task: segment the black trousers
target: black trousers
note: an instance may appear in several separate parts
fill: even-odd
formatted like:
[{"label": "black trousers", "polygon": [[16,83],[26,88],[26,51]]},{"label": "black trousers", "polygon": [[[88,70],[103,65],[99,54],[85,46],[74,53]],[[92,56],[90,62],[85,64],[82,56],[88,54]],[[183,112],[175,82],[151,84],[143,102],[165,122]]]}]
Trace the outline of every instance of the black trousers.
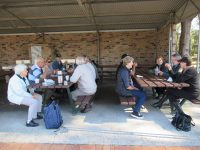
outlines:
[{"label": "black trousers", "polygon": [[155,89],[157,94],[158,94],[159,97],[160,95],[165,93],[166,88],[158,87],[160,88],[156,87]]},{"label": "black trousers", "polygon": [[190,92],[187,92],[189,91],[174,88],[171,88],[167,89],[167,96],[169,99],[171,107],[171,111],[173,111],[173,108],[174,106],[179,113],[184,113],[181,107],[181,105],[177,100],[181,98],[185,99],[190,100],[197,98],[198,96],[195,95]]},{"label": "black trousers", "polygon": [[167,89],[167,97],[168,97],[171,102],[172,100],[172,102],[177,100],[178,99],[183,98],[189,100],[191,100],[197,98],[198,96],[192,94],[192,93],[185,90],[174,88],[171,88]]}]

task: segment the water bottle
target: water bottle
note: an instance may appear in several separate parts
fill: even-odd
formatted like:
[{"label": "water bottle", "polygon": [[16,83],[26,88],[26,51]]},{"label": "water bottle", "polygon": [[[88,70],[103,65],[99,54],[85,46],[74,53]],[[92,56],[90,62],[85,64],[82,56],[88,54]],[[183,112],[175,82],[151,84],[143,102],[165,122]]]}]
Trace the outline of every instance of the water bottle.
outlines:
[{"label": "water bottle", "polygon": [[155,75],[158,75],[159,71],[158,66],[156,66],[155,71]]},{"label": "water bottle", "polygon": [[63,80],[62,71],[59,71],[57,72],[58,76],[58,83],[61,84],[63,83]]}]

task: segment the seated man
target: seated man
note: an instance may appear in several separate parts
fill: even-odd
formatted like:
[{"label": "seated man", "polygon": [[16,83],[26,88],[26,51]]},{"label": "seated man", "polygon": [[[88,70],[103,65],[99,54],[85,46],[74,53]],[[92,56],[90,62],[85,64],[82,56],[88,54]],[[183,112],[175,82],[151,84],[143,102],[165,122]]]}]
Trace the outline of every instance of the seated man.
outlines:
[{"label": "seated man", "polygon": [[136,104],[134,108],[132,114],[131,112],[131,116],[135,118],[142,119],[143,117],[140,113],[140,111],[141,107],[146,99],[146,97],[145,93],[141,90],[140,90],[136,87],[135,87],[131,77],[130,69],[132,68],[133,64],[133,58],[129,56],[125,56],[127,57],[123,58],[123,64],[119,70],[117,76],[117,81],[116,92],[121,96],[131,96],[129,95],[136,97]]},{"label": "seated man", "polygon": [[29,71],[28,76],[28,80],[29,78],[30,83],[35,83],[35,79],[39,79],[42,80],[46,78],[46,74],[43,73],[43,69],[42,69],[45,65],[45,61],[42,57],[38,57],[35,61],[35,63],[31,68]]},{"label": "seated man", "polygon": [[[178,102],[177,100],[181,98],[183,98],[189,100],[195,99],[198,98],[200,92],[199,85],[199,76],[195,68],[191,66],[191,59],[188,57],[183,57],[183,58],[179,60],[180,64],[180,68],[182,69],[182,73],[174,75],[176,76],[176,82],[180,83],[182,82],[187,83],[191,86],[187,87],[181,88],[169,88],[167,91],[167,96],[172,103],[176,103]],[[175,106],[177,106],[176,104]]]},{"label": "seated man", "polygon": [[54,71],[54,74],[58,72],[56,71],[63,70],[64,67],[61,61],[61,55],[60,54],[56,54],[56,58],[55,59],[52,63],[52,67]]},{"label": "seated man", "polygon": [[[28,72],[27,70],[27,66],[26,66],[23,64],[19,64],[15,66],[15,73],[11,78],[9,81],[8,88],[8,100],[12,103],[19,105],[24,105],[29,106],[28,114],[28,118],[26,124],[27,127],[35,127],[39,125],[39,124],[34,121],[34,119],[42,119],[42,116],[39,114],[37,113],[41,112],[42,102],[42,96],[38,94],[34,93],[32,89],[31,90],[28,91],[27,87],[29,84],[29,82],[26,77]],[[31,92],[29,94],[29,91]]]},{"label": "seated man", "polygon": [[72,92],[72,98],[75,102],[76,101],[78,96],[87,95],[92,95],[96,92],[97,88],[96,82],[95,81],[96,77],[94,68],[92,67],[88,67],[88,66],[85,61],[84,57],[80,57],[80,56],[76,58],[76,64],[78,65],[75,69],[71,77],[70,78],[70,82],[76,83],[77,81],[78,87],[75,91]]},{"label": "seated man", "polygon": [[95,76],[95,80],[96,80],[98,76],[98,72],[96,67],[91,61],[89,57],[85,56],[84,55],[85,63],[88,65],[89,69],[90,67],[93,73],[93,76]]}]

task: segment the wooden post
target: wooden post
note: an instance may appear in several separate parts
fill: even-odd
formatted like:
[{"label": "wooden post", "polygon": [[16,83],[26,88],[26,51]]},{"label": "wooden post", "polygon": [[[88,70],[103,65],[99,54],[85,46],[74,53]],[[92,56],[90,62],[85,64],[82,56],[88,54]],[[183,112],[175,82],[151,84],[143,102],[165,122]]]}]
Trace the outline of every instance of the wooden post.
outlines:
[{"label": "wooden post", "polygon": [[197,60],[197,72],[200,73],[200,65],[199,67],[200,63],[199,65],[200,61],[200,13],[198,14],[199,24],[199,33],[198,46]]}]

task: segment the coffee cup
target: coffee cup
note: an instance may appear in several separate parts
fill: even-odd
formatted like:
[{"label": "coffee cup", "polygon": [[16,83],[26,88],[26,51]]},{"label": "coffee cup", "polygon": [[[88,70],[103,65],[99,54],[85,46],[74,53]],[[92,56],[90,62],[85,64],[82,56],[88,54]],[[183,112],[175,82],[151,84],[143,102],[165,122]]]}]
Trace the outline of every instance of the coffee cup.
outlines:
[{"label": "coffee cup", "polygon": [[36,84],[38,84],[40,80],[36,78],[35,81]]},{"label": "coffee cup", "polygon": [[69,75],[68,75],[65,77],[66,81],[69,81]]},{"label": "coffee cup", "polygon": [[64,85],[68,85],[68,81],[64,81]]}]

